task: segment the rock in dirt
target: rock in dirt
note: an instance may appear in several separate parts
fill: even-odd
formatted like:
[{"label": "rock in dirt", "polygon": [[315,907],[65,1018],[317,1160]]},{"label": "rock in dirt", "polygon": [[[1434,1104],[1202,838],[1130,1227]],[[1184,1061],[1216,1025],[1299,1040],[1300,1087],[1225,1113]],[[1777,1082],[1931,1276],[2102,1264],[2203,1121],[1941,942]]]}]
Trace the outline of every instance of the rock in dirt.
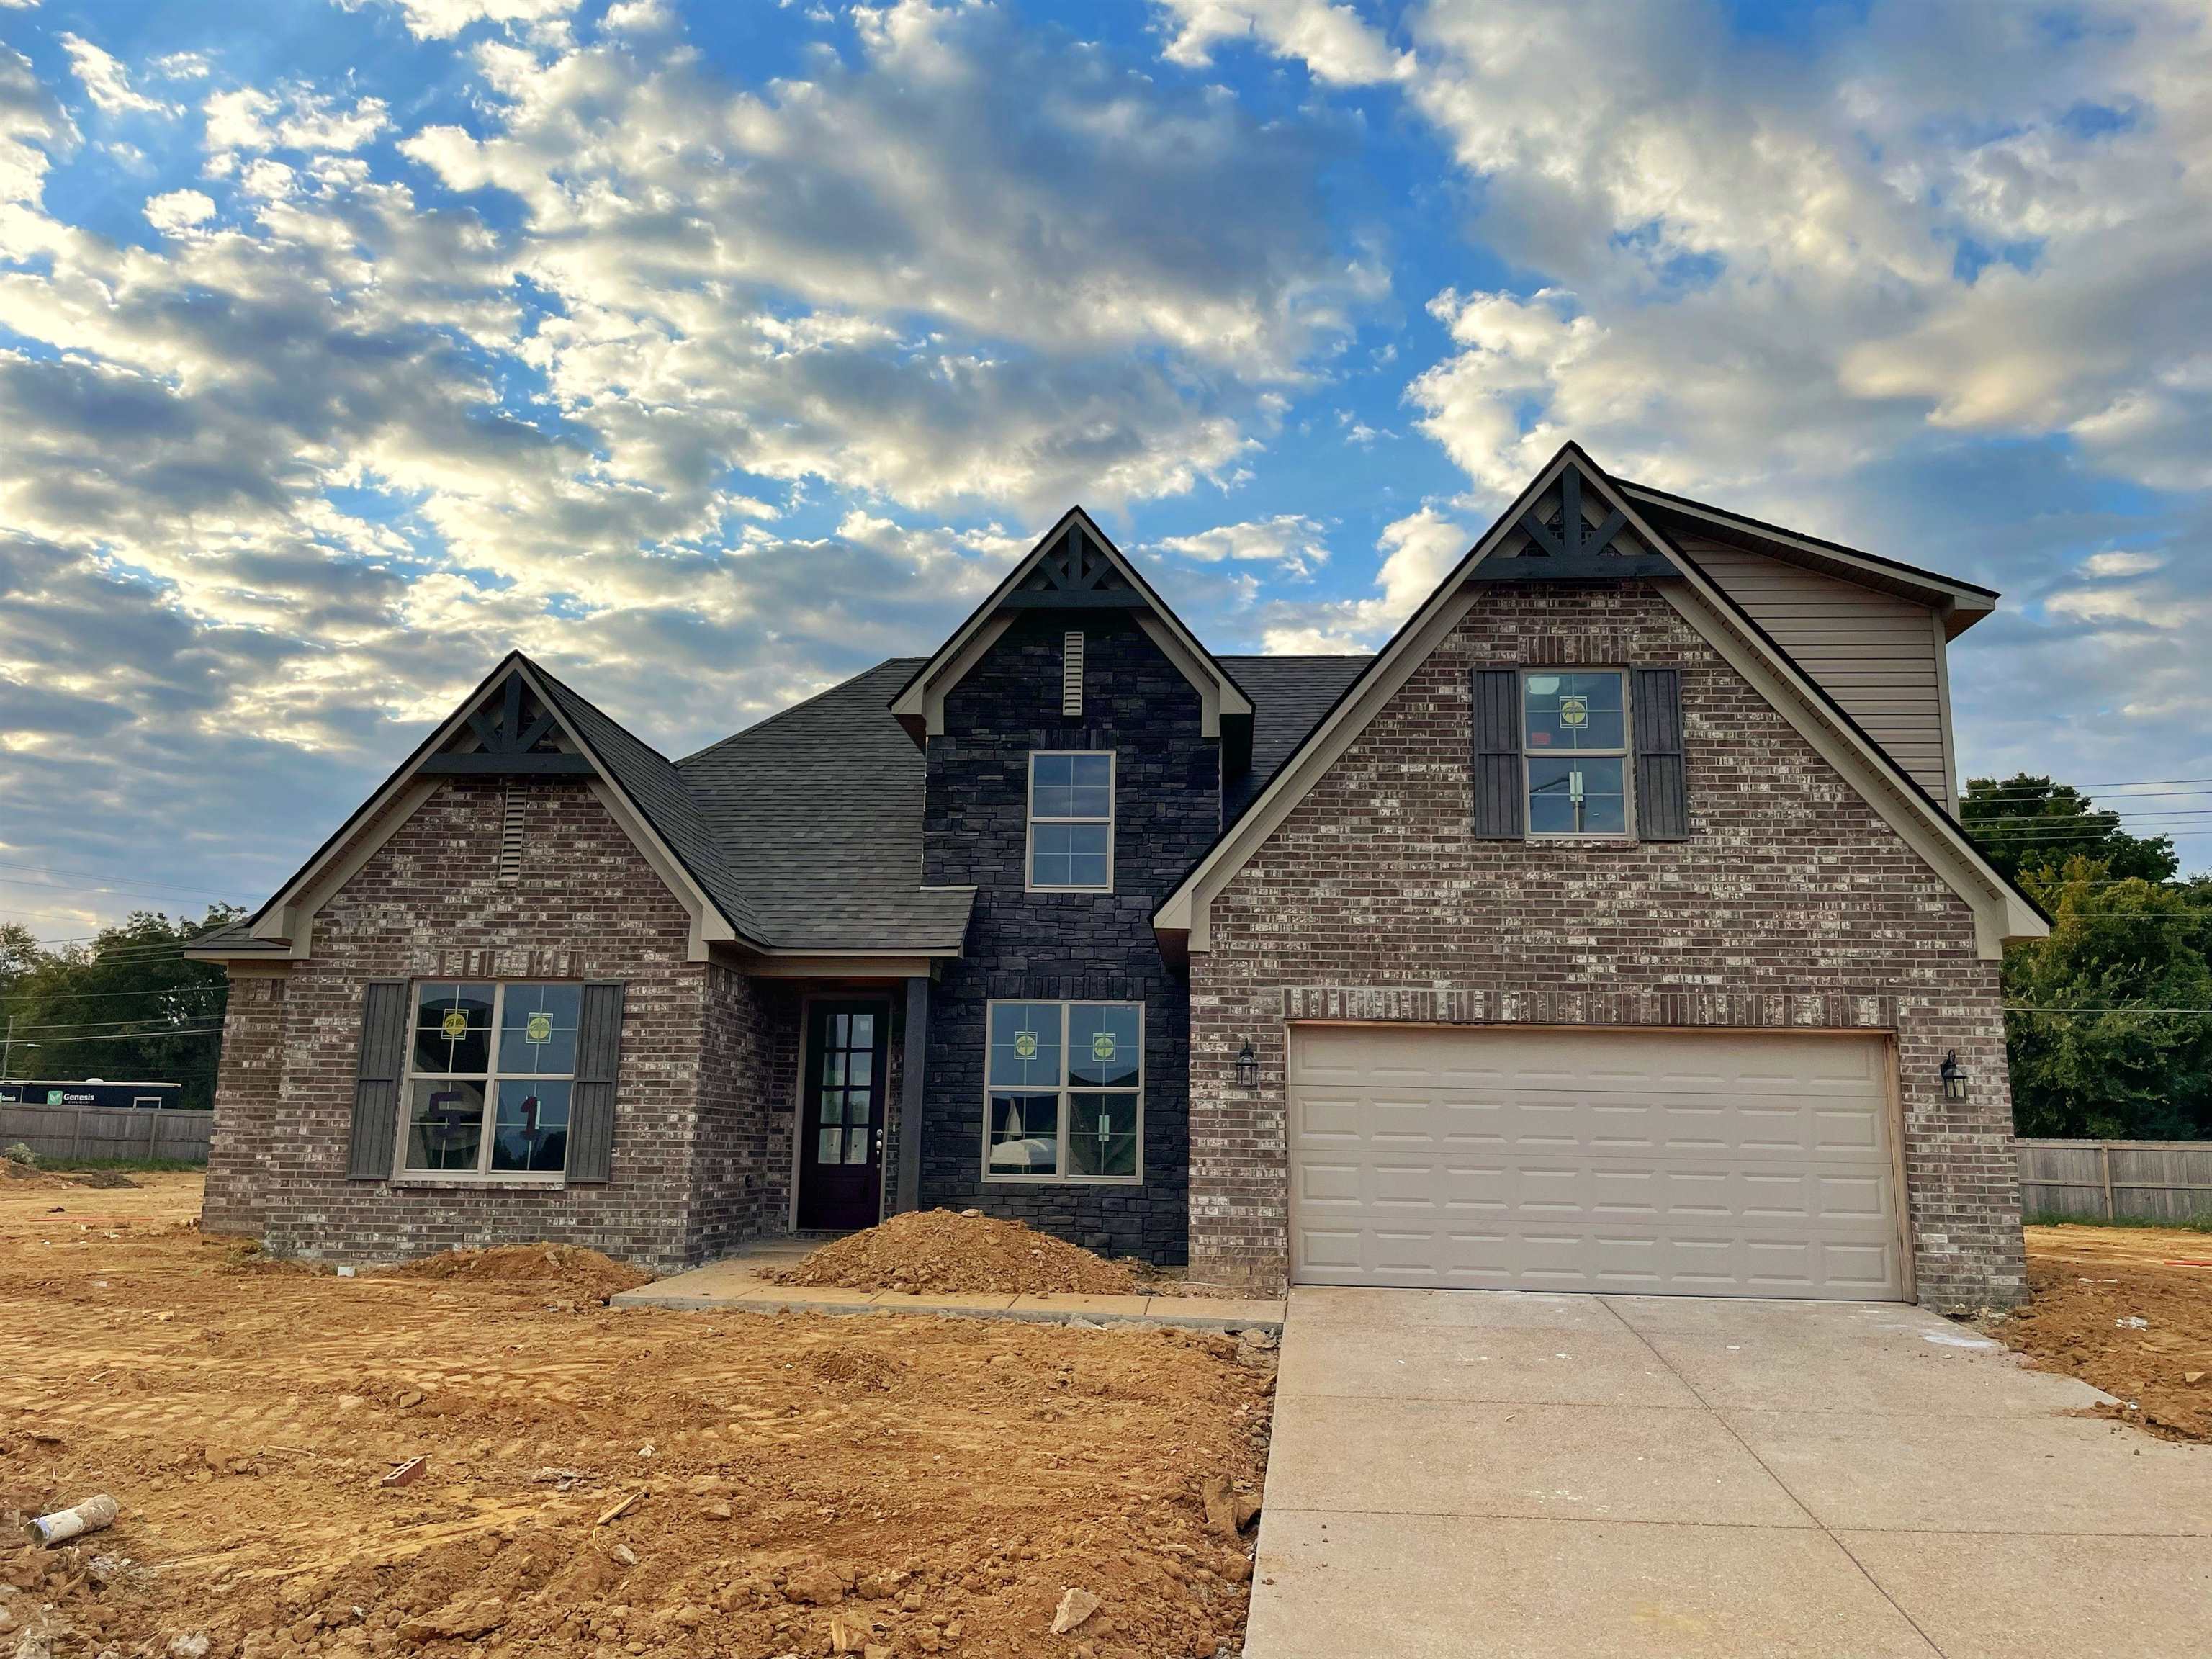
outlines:
[{"label": "rock in dirt", "polygon": [[616,1261],[599,1252],[572,1245],[544,1243],[448,1251],[411,1261],[395,1270],[399,1276],[441,1280],[457,1280],[526,1290],[534,1294],[557,1293],[578,1301],[604,1304],[615,1294],[647,1283],[655,1276],[648,1270]]},{"label": "rock in dirt", "polygon": [[1020,1223],[968,1212],[937,1210],[908,1212],[826,1245],[775,1276],[781,1284],[936,1293],[988,1292],[996,1293],[1127,1295],[1138,1288],[1132,1270]]},{"label": "rock in dirt", "polygon": [[1208,1526],[1226,1538],[1235,1541],[1243,1528],[1257,1518],[1262,1506],[1259,1497],[1235,1492],[1227,1476],[1211,1476],[1201,1482],[1200,1497]]},{"label": "rock in dirt", "polygon": [[505,1607],[497,1597],[488,1597],[465,1602],[458,1601],[432,1614],[403,1622],[397,1632],[399,1641],[410,1645],[421,1645],[430,1642],[453,1640],[471,1641],[489,1633],[505,1622]]},{"label": "rock in dirt", "polygon": [[843,1599],[845,1587],[837,1573],[823,1567],[802,1567],[792,1571],[787,1577],[784,1591],[786,1600],[804,1604],[830,1607]]},{"label": "rock in dirt", "polygon": [[1101,1597],[1082,1588],[1070,1587],[1065,1590],[1050,1626],[1048,1633],[1056,1635],[1066,1634],[1074,1630],[1094,1614],[1102,1604]]},{"label": "rock in dirt", "polygon": [[829,1626],[832,1653],[837,1655],[862,1654],[872,1629],[866,1620],[841,1613],[831,1616]]}]

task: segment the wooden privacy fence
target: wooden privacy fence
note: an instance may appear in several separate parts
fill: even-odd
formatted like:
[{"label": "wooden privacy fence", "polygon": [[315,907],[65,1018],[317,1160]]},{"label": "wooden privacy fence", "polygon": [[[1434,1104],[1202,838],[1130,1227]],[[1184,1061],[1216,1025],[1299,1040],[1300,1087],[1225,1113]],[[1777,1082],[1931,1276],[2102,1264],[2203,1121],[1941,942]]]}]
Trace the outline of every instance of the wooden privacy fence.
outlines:
[{"label": "wooden privacy fence", "polygon": [[2212,1214],[2212,1142],[2038,1139],[2016,1140],[2019,1176],[2023,1207],[2029,1215],[2108,1219],[2185,1220]]},{"label": "wooden privacy fence", "polygon": [[0,1148],[22,1142],[42,1158],[63,1160],[86,1158],[132,1159],[157,1158],[203,1162],[208,1158],[213,1113],[204,1110],[0,1104]]}]

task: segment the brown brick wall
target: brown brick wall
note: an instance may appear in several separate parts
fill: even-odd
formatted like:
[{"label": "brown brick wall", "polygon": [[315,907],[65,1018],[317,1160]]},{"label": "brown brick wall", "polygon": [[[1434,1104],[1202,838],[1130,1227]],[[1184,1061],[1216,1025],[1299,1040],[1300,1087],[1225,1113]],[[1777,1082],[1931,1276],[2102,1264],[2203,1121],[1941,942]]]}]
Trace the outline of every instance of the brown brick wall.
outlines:
[{"label": "brown brick wall", "polygon": [[[762,1006],[732,975],[710,999],[707,966],[686,961],[689,917],[586,786],[557,780],[520,784],[525,842],[519,878],[498,874],[503,793],[498,783],[448,782],[385,843],[316,918],[312,959],[294,964],[282,994],[282,1082],[271,1088],[264,1061],[270,1012],[240,977],[228,1018],[210,1179],[211,1218],[259,1226],[273,1252],[315,1257],[393,1259],[455,1247],[545,1238],[575,1243],[658,1267],[676,1267],[772,1206],[774,1176],[754,1188],[732,1179],[732,1162],[760,1139],[762,1100],[741,1078],[763,1048]],[[346,1170],[363,985],[371,978],[615,978],[627,984],[611,1182],[556,1189],[348,1180]],[[693,1223],[692,1171],[701,1158],[715,1169],[717,1214]],[[701,1128],[702,1056],[715,1067]]]},{"label": "brown brick wall", "polygon": [[[1192,958],[1191,1231],[1194,1273],[1256,1285],[1279,1285],[1287,1272],[1287,1156],[1284,1066],[1288,1019],[1316,1017],[1547,1024],[1850,1026],[1894,1030],[1900,1054],[1908,1194],[1921,1298],[1937,1306],[2009,1303],[2021,1293],[2022,1264],[1996,963],[1978,959],[1970,912],[1817,753],[1647,585],[1492,587],[1213,903],[1211,951]],[[1477,842],[1470,838],[1468,671],[1476,665],[1678,665],[1681,667],[1692,838],[1681,843]],[[1974,1079],[1969,1102],[1942,1102],[1935,1070],[1954,1047]],[[1232,1056],[1249,1036],[1261,1063],[1255,1091],[1234,1087]]]},{"label": "brown brick wall", "polygon": [[756,981],[719,966],[707,973],[705,1048],[688,1254],[692,1260],[714,1260],[746,1238],[788,1231],[793,1159],[793,1077],[788,1053],[795,1045],[799,997],[788,982]]},{"label": "brown brick wall", "polygon": [[209,1232],[258,1234],[283,1081],[287,977],[265,970],[233,974],[228,991],[218,1073],[208,1175],[204,1199],[203,1227]]}]

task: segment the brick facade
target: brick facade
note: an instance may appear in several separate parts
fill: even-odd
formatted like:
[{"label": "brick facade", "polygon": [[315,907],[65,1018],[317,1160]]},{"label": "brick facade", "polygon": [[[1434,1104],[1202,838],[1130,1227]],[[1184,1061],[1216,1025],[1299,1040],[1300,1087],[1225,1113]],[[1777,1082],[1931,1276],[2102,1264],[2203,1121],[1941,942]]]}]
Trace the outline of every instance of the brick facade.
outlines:
[{"label": "brick facade", "polygon": [[[739,1176],[732,1170],[757,1147],[789,1142],[788,1097],[753,1069],[769,1048],[769,1002],[738,980],[686,960],[690,918],[586,785],[550,781],[517,783],[524,836],[519,875],[502,878],[499,866],[505,793],[497,783],[445,783],[332,897],[315,920],[313,951],[264,995],[252,976],[237,980],[228,1015],[210,1168],[209,1224],[261,1231],[273,1253],[315,1258],[398,1259],[450,1248],[545,1238],[587,1245],[621,1258],[671,1268],[695,1261],[774,1215],[788,1152]],[[348,1152],[364,986],[371,978],[617,978],[627,983],[611,1181],[554,1188],[349,1180]],[[281,1062],[272,1064],[272,1040],[281,1026]],[[779,1131],[770,1099],[787,1102]],[[707,1056],[712,1055],[714,1082],[702,1087]]]},{"label": "brick facade", "polygon": [[[1978,959],[1969,910],[1832,768],[1645,583],[1605,586],[1492,586],[1212,903],[1211,949],[1192,961],[1191,1258],[1203,1275],[1272,1289],[1288,1272],[1288,1158],[1285,1066],[1289,1021],[1310,1018],[1577,1024],[1846,1027],[1893,1030],[1899,1054],[1909,1211],[1920,1298],[1936,1307],[2008,1304],[2022,1294],[2023,1273],[1997,963]],[[1680,665],[1692,836],[1684,843],[1471,840],[1469,670],[1480,665]],[[1968,1102],[1942,1100],[1936,1066],[1954,1048],[1974,1080]],[[1249,1037],[1261,1061],[1256,1088],[1236,1088],[1232,1057]]]},{"label": "brick facade", "polygon": [[[974,884],[978,890],[965,953],[932,989],[920,1202],[1013,1216],[1092,1248],[1180,1263],[1186,1252],[1188,988],[1163,959],[1149,916],[1218,834],[1220,810],[1219,743],[1202,735],[1200,695],[1140,630],[1105,613],[1079,613],[1087,637],[1084,715],[1061,716],[1061,655],[1066,615],[1018,621],[946,698],[945,734],[928,740],[924,882],[933,885]],[[988,1001],[995,999],[1130,1000],[1145,1004],[1146,1071],[1141,1186],[1012,1182],[983,1180],[983,1073]],[[1038,750],[1115,750],[1116,760],[1114,891],[1105,894],[1026,892],[1028,756]]]}]

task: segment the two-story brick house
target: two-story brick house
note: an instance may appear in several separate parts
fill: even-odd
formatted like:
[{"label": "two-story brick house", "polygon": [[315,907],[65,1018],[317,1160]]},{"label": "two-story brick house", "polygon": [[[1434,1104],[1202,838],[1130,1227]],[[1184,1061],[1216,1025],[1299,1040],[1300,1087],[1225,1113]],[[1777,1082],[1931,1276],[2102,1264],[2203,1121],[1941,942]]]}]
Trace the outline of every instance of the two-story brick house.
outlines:
[{"label": "two-story brick house", "polygon": [[1080,509],[1067,514],[930,659],[890,661],[681,762],[666,759],[530,659],[510,656],[257,915],[195,947],[233,975],[206,1218],[294,1255],[375,1259],[489,1241],[559,1237],[672,1268],[766,1233],[858,1226],[915,1206],[975,1206],[1243,1285],[1303,1281],[2008,1302],[2021,1285],[1997,965],[2002,945],[2045,925],[1958,830],[1946,672],[1948,641],[1995,605],[1988,590],[1612,478],[1570,445],[1372,658],[1221,657],[1208,652]]}]

